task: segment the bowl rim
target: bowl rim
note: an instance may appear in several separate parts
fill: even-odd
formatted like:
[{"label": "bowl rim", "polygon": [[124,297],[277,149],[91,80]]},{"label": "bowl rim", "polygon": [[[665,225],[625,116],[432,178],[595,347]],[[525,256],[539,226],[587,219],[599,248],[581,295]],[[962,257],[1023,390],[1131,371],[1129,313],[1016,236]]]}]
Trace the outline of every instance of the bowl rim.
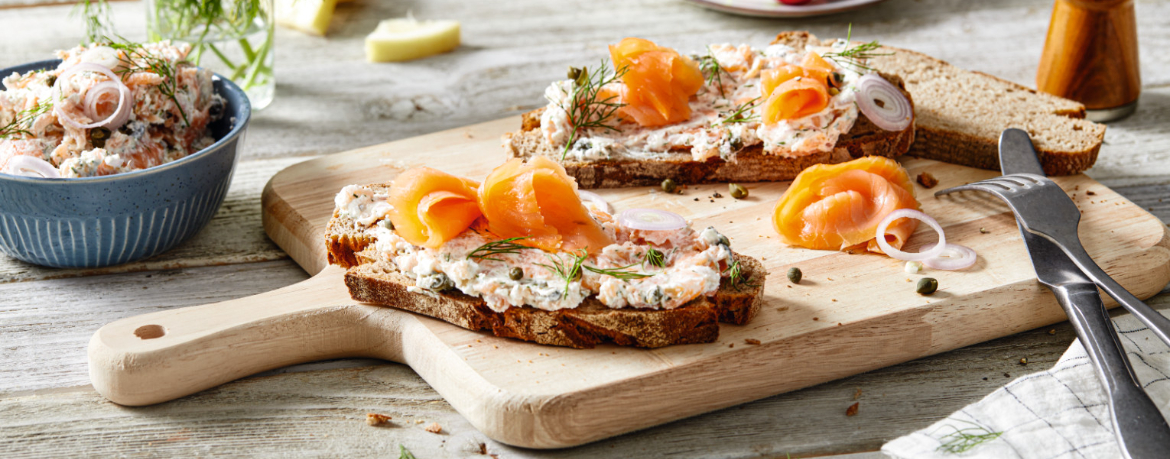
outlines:
[{"label": "bowl rim", "polygon": [[[88,184],[114,181],[139,177],[169,170],[187,163],[218,149],[231,140],[238,138],[250,121],[252,114],[251,102],[244,91],[231,80],[213,72],[213,79],[219,79],[225,86],[226,90],[238,93],[241,97],[245,111],[244,120],[237,122],[227,134],[209,146],[189,155],[171,162],[144,169],[105,176],[68,178],[52,178],[19,176],[0,173],[0,181],[62,185],[67,186],[71,184]],[[62,63],[61,59],[48,59],[6,67],[0,70],[0,78],[5,77],[10,71],[15,73],[14,68],[31,66],[44,67]]]}]

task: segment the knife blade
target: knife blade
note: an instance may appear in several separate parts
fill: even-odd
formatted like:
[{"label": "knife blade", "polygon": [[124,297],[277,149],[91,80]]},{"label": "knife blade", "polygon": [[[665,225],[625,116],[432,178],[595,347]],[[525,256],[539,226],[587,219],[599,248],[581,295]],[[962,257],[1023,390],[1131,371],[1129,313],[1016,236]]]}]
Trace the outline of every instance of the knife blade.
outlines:
[{"label": "knife blade", "polygon": [[[1066,313],[1096,370],[1097,375],[1109,400],[1112,427],[1122,453],[1127,458],[1151,458],[1164,457],[1166,451],[1170,451],[1170,427],[1138,381],[1102,301],[1096,285],[1052,242],[1028,232],[1017,222],[1039,282],[1051,290]],[[1003,174],[1020,173],[1045,174],[1027,132],[1016,129],[1007,129],[1001,135],[999,149],[1001,166]]]}]

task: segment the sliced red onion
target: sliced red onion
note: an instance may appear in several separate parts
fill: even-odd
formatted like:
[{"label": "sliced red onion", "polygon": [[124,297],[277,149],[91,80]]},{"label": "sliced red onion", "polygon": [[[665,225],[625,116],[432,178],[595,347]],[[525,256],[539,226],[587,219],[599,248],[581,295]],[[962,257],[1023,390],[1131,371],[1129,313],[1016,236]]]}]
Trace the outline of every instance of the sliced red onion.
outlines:
[{"label": "sliced red onion", "polygon": [[1,172],[6,174],[29,177],[54,178],[60,178],[60,172],[48,162],[42,159],[30,156],[19,155],[10,158]]},{"label": "sliced red onion", "polygon": [[[933,258],[927,259],[921,262],[926,266],[934,269],[945,270],[959,270],[967,268],[975,264],[977,258],[977,254],[973,249],[960,245],[952,243],[947,243],[944,248],[941,254]],[[939,244],[932,244],[928,249],[936,246]]]},{"label": "sliced red onion", "polygon": [[880,128],[889,131],[900,131],[906,129],[913,120],[913,110],[908,100],[895,86],[876,74],[866,74],[858,79],[855,84],[857,90],[856,97],[857,104],[864,115]]},{"label": "sliced red onion", "polygon": [[[883,252],[893,258],[905,261],[924,261],[936,257],[943,252],[944,247],[946,246],[945,235],[941,226],[930,216],[920,211],[912,209],[897,209],[885,217],[878,225],[875,238]],[[937,244],[934,248],[918,253],[904,252],[893,247],[886,241],[885,234],[887,229],[891,223],[902,218],[912,218],[922,221],[931,227],[938,233],[939,239]]]},{"label": "sliced red onion", "polygon": [[108,80],[97,84],[88,90],[84,101],[83,110],[87,117],[91,119],[99,119],[99,115],[97,108],[102,99],[115,92],[120,93],[113,96],[118,104],[113,113],[117,117],[109,121],[106,125],[109,129],[113,130],[117,129],[126,123],[129,119],[131,103],[129,91],[123,91],[119,86],[126,87],[119,81]]},{"label": "sliced red onion", "polygon": [[[57,78],[53,85],[51,98],[54,102],[53,112],[61,122],[77,129],[90,129],[110,125],[114,120],[124,117],[128,119],[129,113],[122,113],[131,109],[131,104],[122,102],[130,102],[130,90],[122,82],[120,78],[109,69],[101,65],[93,63],[80,63],[63,71]],[[103,74],[115,83],[122,96],[119,100],[119,106],[108,118],[88,124],[81,124],[69,116],[61,107],[61,94],[60,85],[69,78],[75,74],[83,71],[89,71]],[[121,125],[110,127],[114,130]]]},{"label": "sliced red onion", "polygon": [[614,207],[607,201],[599,195],[585,190],[578,190],[578,194],[583,201],[589,201],[593,203],[598,207],[607,213],[612,215],[615,211]]},{"label": "sliced red onion", "polygon": [[635,208],[625,210],[618,215],[617,219],[620,224],[630,229],[652,231],[665,231],[681,229],[687,226],[686,220],[681,216],[672,212],[655,209]]}]

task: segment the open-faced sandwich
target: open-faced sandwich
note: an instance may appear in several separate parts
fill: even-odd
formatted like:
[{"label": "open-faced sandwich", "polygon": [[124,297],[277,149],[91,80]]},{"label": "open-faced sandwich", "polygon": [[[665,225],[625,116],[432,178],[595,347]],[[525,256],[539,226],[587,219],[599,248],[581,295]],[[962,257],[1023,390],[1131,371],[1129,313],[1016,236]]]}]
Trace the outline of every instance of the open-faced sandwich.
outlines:
[{"label": "open-faced sandwich", "polygon": [[899,78],[873,72],[864,61],[878,50],[876,43],[858,45],[843,39],[822,45],[778,42],[766,47],[711,45],[700,53],[687,56],[644,39],[627,38],[609,47],[610,60],[595,68],[571,69],[568,79],[552,83],[545,91],[547,106],[525,115],[521,132],[509,134],[504,141],[515,157],[545,156],[556,159],[586,188],[657,184],[668,177],[678,183],[775,181],[790,180],[809,165],[840,162],[867,155],[896,157],[908,151],[914,138],[913,105]]},{"label": "open-faced sandwich", "polygon": [[582,348],[604,343],[652,348],[674,344],[713,342],[718,336],[718,321],[744,325],[761,306],[765,269],[756,259],[732,252],[728,238],[713,228],[694,229],[679,215],[655,209],[628,209],[615,214],[610,204],[595,194],[578,190],[575,182],[555,161],[539,156],[527,160],[513,159],[492,171],[481,183],[425,167],[406,170],[388,184],[346,186],[337,196],[335,213],[327,228],[326,239],[330,262],[347,268],[345,281],[354,299],[403,309],[434,317],[471,330],[490,330],[496,335],[541,343]]},{"label": "open-faced sandwich", "polygon": [[713,45],[688,57],[644,39],[628,38],[610,47],[610,60],[595,68],[570,70],[568,79],[552,83],[545,91],[547,106],[524,115],[521,130],[505,136],[505,147],[514,157],[546,156],[560,161],[584,188],[654,185],[668,178],[678,183],[772,181],[792,180],[802,170],[814,164],[837,163],[865,156],[899,157],[902,153],[974,167],[998,170],[998,133],[1013,127],[1026,130],[1033,139],[1047,175],[1071,175],[1092,167],[1104,139],[1105,126],[1085,120],[1085,107],[1081,103],[1044,93],[984,73],[969,71],[914,51],[845,39],[823,41],[806,32],[783,32],[768,47]]}]

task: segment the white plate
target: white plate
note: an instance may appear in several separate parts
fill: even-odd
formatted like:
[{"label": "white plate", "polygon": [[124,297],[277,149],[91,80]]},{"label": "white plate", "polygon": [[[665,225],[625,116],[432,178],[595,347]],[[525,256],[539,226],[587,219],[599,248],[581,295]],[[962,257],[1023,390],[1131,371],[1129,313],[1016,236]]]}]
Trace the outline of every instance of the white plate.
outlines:
[{"label": "white plate", "polygon": [[804,17],[831,14],[859,8],[872,4],[878,3],[885,0],[815,0],[802,5],[785,5],[776,0],[687,0],[702,7],[724,12],[742,15],[762,17]]}]

